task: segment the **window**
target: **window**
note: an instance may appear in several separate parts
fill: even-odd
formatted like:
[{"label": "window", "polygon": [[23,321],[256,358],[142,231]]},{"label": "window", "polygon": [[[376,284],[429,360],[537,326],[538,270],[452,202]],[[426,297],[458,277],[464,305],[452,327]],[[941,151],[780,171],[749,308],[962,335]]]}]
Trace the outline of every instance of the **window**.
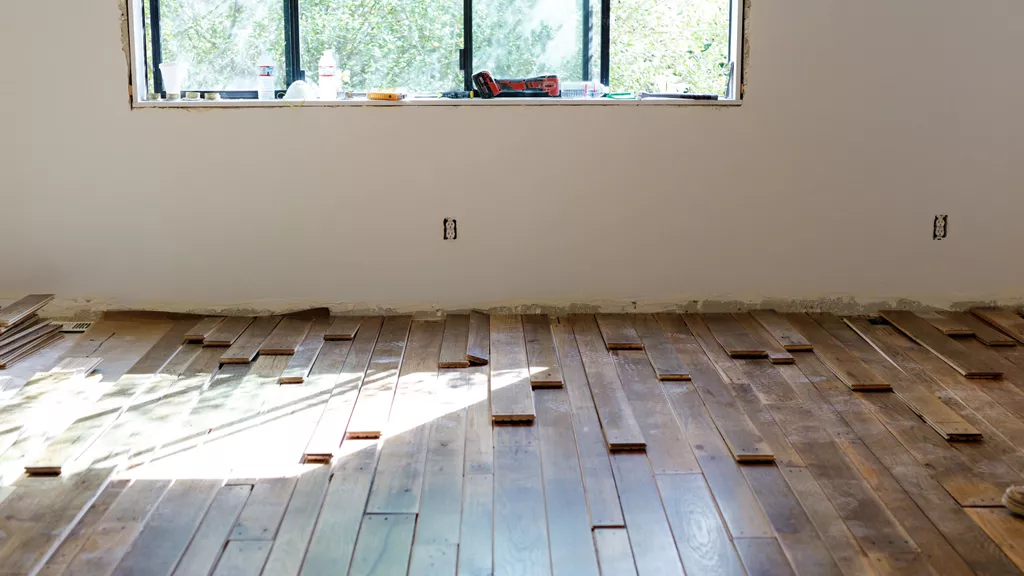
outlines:
[{"label": "window", "polygon": [[726,99],[734,96],[739,70],[742,0],[132,0],[146,35],[142,53],[149,92],[162,92],[161,63],[184,62],[189,66],[182,91],[217,92],[227,98],[256,98],[257,72],[261,57],[269,57],[275,65],[277,98],[294,79],[317,80],[319,59],[326,49],[335,52],[339,71],[348,71],[347,91],[361,92],[383,88],[402,88],[412,93],[435,95],[448,90],[470,90],[474,71],[488,70],[497,78],[525,77],[556,73],[563,82],[600,81],[612,92],[713,94]]}]

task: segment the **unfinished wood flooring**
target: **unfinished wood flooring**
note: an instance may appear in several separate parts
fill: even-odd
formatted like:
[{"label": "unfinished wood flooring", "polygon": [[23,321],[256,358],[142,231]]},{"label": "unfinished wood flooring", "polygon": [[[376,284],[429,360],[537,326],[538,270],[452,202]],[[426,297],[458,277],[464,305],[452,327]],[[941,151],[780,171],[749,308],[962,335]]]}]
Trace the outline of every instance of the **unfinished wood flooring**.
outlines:
[{"label": "unfinished wood flooring", "polygon": [[[888,315],[893,321],[760,311],[749,315],[577,315],[566,317],[472,314],[432,322],[408,317],[215,319],[114,315],[32,361],[0,380],[0,574],[156,574],[615,575],[1022,574],[1024,521],[1000,506],[1002,491],[1024,479],[1024,354],[984,328],[979,318]],[[987,313],[986,322],[1016,323],[1009,312]],[[968,378],[978,366],[1003,378]],[[230,342],[236,363],[220,364]]]}]

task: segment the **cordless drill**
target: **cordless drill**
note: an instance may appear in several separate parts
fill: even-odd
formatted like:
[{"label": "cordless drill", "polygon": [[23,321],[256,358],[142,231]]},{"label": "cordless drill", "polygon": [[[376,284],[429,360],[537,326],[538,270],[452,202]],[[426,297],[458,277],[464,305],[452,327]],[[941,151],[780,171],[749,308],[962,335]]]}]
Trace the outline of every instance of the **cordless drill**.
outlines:
[{"label": "cordless drill", "polygon": [[479,95],[483,98],[536,97],[560,97],[560,83],[557,75],[550,75],[521,79],[494,79],[488,71],[482,71],[473,76],[474,84]]}]

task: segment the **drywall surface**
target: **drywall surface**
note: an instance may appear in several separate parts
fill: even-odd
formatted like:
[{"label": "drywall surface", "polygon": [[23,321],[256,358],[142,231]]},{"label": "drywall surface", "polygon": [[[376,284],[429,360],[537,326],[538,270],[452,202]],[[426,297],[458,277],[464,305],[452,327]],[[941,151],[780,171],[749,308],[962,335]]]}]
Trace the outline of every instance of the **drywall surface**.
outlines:
[{"label": "drywall surface", "polygon": [[[176,309],[272,309],[324,303],[339,309],[430,310],[529,304],[644,309],[705,303],[822,302],[851,307],[898,300],[942,307],[970,301],[1017,302],[1024,293],[1021,159],[1024,151],[1023,76],[1015,73],[1024,27],[1024,4],[1018,0],[818,0],[766,0],[752,5],[746,99],[740,108],[612,107],[335,108],[218,110],[132,110],[128,104],[118,2],[114,0],[55,0],[48,2],[7,2],[0,6],[0,38],[32,54],[31,64],[5,74],[0,112],[4,224],[0,255],[0,297],[35,291],[57,292],[65,309],[153,306]],[[949,238],[933,242],[930,222],[936,214],[949,214]],[[459,240],[442,241],[443,217],[458,218]],[[38,87],[33,97],[11,97],[24,78]]]}]

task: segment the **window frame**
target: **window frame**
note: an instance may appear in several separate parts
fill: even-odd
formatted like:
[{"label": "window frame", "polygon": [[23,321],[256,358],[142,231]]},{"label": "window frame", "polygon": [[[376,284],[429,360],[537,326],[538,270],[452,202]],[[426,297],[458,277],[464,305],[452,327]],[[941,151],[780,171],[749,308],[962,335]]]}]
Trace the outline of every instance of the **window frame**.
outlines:
[{"label": "window frame", "polygon": [[[127,0],[132,41],[128,45],[135,78],[143,80],[134,82],[133,104],[143,104],[149,92],[163,93],[163,85],[159,66],[162,61],[162,41],[160,35],[160,0]],[[611,53],[612,0],[581,0],[583,16],[582,53],[582,81],[591,81],[594,55],[593,2],[599,3],[600,27],[597,31],[600,84],[610,85]],[[732,71],[725,98],[715,101],[718,105],[739,103],[742,99],[743,45],[745,37],[744,0],[730,0],[730,16],[729,53]],[[282,0],[283,19],[285,42],[285,85],[289,86],[296,80],[304,79],[305,71],[300,68],[301,62],[299,4],[301,0]],[[463,0],[463,46],[454,57],[459,70],[463,72],[464,90],[472,90],[473,60],[473,0]],[[226,100],[258,101],[256,91],[216,91],[188,90],[202,94],[217,92]],[[548,103],[564,104],[573,100],[536,98],[532,99],[515,99],[521,104]],[[679,105],[708,105],[708,101],[690,100],[679,100],[672,103]],[[339,100],[324,104],[343,105],[351,101]],[[285,90],[276,90],[275,99],[282,99]],[[146,29],[150,32],[151,42],[146,42]],[[153,79],[153,86],[148,85],[150,71]],[[455,104],[468,101],[454,100]],[[137,90],[143,84],[145,91]]]}]

